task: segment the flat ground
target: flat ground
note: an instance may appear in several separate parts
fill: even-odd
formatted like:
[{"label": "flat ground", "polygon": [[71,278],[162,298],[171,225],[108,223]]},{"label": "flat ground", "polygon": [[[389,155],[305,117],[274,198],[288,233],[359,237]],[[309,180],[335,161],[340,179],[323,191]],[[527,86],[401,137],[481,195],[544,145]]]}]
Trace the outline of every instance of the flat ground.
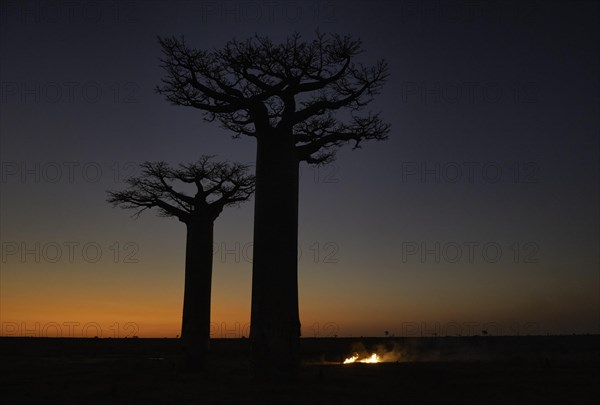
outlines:
[{"label": "flat ground", "polygon": [[[545,336],[537,337],[388,338],[384,339],[360,338],[302,339],[302,348],[305,361],[299,380],[292,384],[255,383],[248,374],[248,339],[216,339],[212,341],[212,366],[204,374],[190,374],[182,371],[180,350],[176,339],[118,339],[0,338],[0,404],[48,403],[113,404],[408,404],[596,404],[600,397],[600,336]],[[375,351],[393,353],[398,361],[389,363],[341,365],[339,360],[364,347],[368,352]]]}]

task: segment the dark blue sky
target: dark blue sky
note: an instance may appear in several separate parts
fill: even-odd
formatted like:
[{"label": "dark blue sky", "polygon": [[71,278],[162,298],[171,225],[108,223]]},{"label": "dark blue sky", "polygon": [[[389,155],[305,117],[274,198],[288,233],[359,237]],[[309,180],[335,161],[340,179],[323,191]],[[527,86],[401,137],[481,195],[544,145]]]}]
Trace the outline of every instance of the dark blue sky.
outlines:
[{"label": "dark blue sky", "polygon": [[[599,164],[598,6],[593,2],[552,2],[322,1],[86,2],[6,1],[2,3],[1,54],[1,218],[2,256],[0,311],[4,334],[12,333],[13,323],[58,322],[137,323],[140,336],[176,335],[182,300],[184,228],[179,222],[144,214],[137,222],[105,203],[105,190],[123,187],[122,179],[133,172],[132,163],[162,159],[174,164],[191,161],[203,153],[248,163],[254,162],[254,139],[234,139],[216,124],[204,123],[200,111],[170,105],[153,91],[162,76],[156,36],[184,35],[189,43],[201,49],[222,47],[230,38],[244,39],[258,33],[278,41],[297,30],[309,41],[317,30],[361,37],[365,51],[359,59],[368,65],[383,57],[389,62],[391,76],[373,105],[393,127],[388,142],[363,144],[362,150],[341,149],[335,164],[317,169],[303,165],[300,204],[300,299],[303,334],[377,335],[388,329],[397,334],[415,333],[414,324],[427,331],[458,323],[466,335],[466,324],[495,325],[505,334],[515,330],[544,333],[599,332]],[[215,336],[231,325],[249,322],[252,218],[253,203],[223,212],[216,225],[214,311]],[[84,250],[86,243],[103,254],[95,263]],[[138,262],[122,263],[129,252]],[[71,259],[67,245],[76,242]]]}]

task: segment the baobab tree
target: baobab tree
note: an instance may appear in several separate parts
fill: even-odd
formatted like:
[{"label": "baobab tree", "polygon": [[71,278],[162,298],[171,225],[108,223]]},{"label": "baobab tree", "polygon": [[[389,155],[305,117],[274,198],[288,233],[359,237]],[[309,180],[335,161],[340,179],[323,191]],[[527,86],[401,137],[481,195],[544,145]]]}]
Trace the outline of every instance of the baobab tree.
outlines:
[{"label": "baobab tree", "polygon": [[236,137],[249,135],[257,140],[251,323],[250,335],[254,370],[260,375],[294,375],[297,368],[300,330],[297,272],[299,169],[300,162],[319,165],[333,161],[337,147],[350,142],[357,149],[364,140],[386,140],[390,128],[377,113],[363,111],[381,89],[388,75],[387,63],[382,59],[367,67],[354,60],[362,51],[362,42],[349,36],[316,34],[315,40],[304,42],[298,33],[277,45],[268,38],[257,36],[244,41],[232,40],[219,50],[200,50],[188,46],[183,37],[159,38],[163,54],[161,61],[165,75],[156,90],[173,104],[192,107],[202,111],[204,119],[211,122],[216,120]]},{"label": "baobab tree", "polygon": [[[248,167],[237,163],[211,162],[211,156],[203,156],[194,164],[180,164],[178,168],[171,168],[166,162],[146,162],[140,165],[141,175],[126,179],[129,189],[122,191],[109,191],[107,201],[117,206],[135,211],[133,215],[136,219],[143,211],[156,208],[160,216],[177,218],[186,225],[187,232],[186,239],[185,278],[181,339],[184,350],[187,368],[197,370],[204,366],[209,346],[211,290],[213,251],[213,232],[214,222],[226,206],[236,205],[249,199],[253,192],[255,184],[254,176],[247,174]],[[177,183],[184,188],[188,185],[195,190],[195,194],[174,190]]]}]

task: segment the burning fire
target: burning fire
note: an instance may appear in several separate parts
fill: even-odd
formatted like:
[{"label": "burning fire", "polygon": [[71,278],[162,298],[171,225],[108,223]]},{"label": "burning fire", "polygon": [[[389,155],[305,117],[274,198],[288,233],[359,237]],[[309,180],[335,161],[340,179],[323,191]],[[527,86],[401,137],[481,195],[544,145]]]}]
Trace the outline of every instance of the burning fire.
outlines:
[{"label": "burning fire", "polygon": [[362,363],[375,363],[382,362],[380,358],[377,354],[373,353],[370,357],[360,359],[359,357],[361,357],[356,353],[351,357],[347,358],[344,360],[343,364],[349,364],[357,362]]}]

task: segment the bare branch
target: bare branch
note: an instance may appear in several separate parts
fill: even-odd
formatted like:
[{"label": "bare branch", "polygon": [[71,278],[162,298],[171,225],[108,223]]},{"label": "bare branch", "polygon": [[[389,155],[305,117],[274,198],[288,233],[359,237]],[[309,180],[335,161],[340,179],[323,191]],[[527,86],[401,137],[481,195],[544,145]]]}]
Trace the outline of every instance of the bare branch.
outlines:
[{"label": "bare branch", "polygon": [[328,163],[335,157],[335,151],[332,149],[345,143],[354,142],[353,149],[360,148],[360,143],[365,140],[383,140],[387,139],[390,129],[390,125],[385,123],[380,119],[379,114],[370,114],[366,117],[362,117],[354,116],[350,123],[340,123],[329,117],[322,119],[317,119],[305,125],[304,130],[300,130],[302,137],[298,138],[299,142],[297,146],[298,155],[300,160],[315,164]]}]

